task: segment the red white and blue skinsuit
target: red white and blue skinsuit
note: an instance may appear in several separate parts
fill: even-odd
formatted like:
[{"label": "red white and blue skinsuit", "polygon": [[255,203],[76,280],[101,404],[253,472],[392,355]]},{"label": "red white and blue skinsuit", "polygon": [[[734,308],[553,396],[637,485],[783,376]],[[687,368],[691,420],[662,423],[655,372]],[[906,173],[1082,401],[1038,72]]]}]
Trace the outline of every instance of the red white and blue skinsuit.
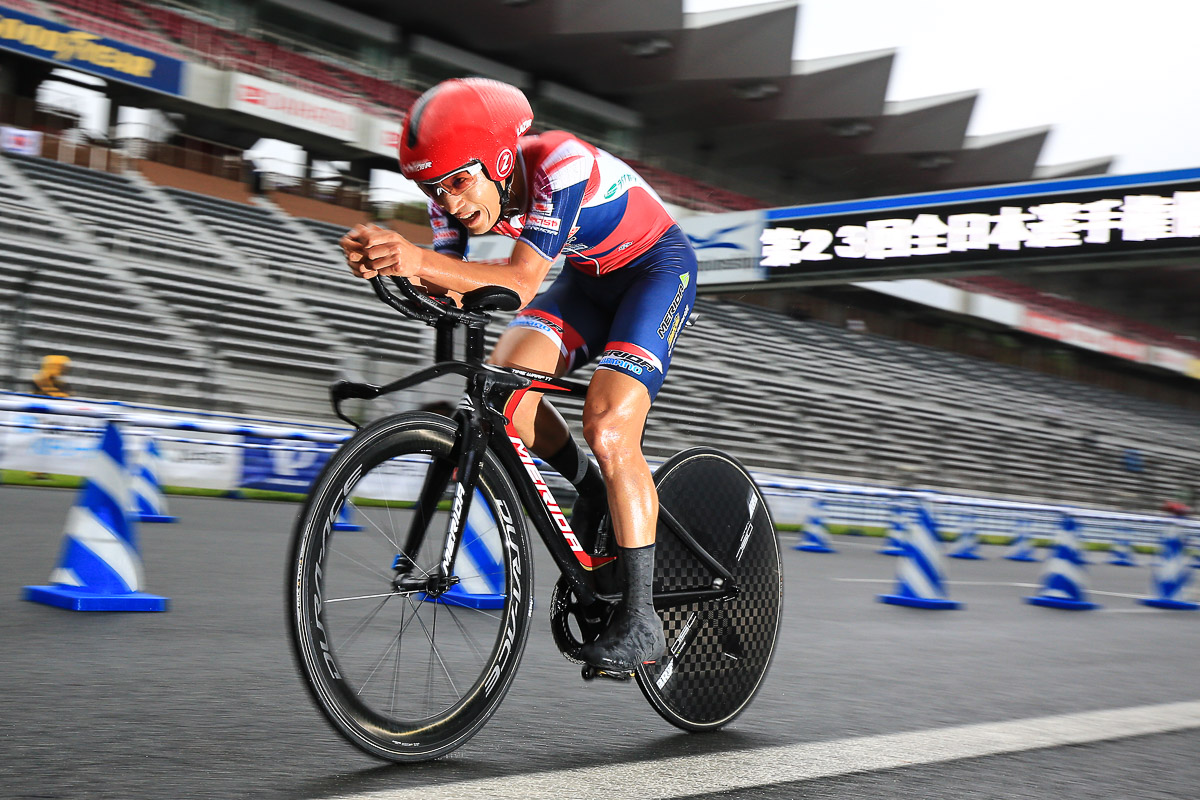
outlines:
[{"label": "red white and blue skinsuit", "polygon": [[[571,372],[599,354],[597,368],[622,371],[645,384],[652,399],[660,389],[678,335],[695,305],[697,263],[690,244],[653,190],[627,164],[565,132],[553,131],[520,139],[518,148],[525,188],[526,207],[519,214],[497,224],[492,232],[525,242],[549,261],[564,255],[566,265],[552,285],[519,314],[510,325],[538,330],[557,342]],[[430,202],[429,210],[436,251],[459,258],[466,253],[467,231],[458,220]]]}]

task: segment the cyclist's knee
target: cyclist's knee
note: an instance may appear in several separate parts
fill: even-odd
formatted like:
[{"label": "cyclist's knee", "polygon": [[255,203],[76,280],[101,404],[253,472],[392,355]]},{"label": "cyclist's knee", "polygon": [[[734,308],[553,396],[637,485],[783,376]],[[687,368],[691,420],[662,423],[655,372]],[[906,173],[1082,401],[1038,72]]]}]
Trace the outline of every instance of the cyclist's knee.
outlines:
[{"label": "cyclist's knee", "polygon": [[583,421],[584,434],[586,441],[602,467],[607,463],[620,462],[633,457],[641,458],[641,444],[643,419],[627,410],[617,406],[605,406],[585,413]]}]

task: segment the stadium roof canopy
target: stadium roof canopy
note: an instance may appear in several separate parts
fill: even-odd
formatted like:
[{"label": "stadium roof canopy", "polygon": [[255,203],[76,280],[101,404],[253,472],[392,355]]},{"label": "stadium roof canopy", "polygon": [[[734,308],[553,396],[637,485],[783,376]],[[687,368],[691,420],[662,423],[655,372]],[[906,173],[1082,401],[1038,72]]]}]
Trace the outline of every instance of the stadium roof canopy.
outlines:
[{"label": "stadium roof canopy", "polygon": [[878,51],[804,61],[792,57],[799,6],[797,0],[784,0],[719,11],[684,13],[682,0],[443,0],[433,3],[380,0],[340,0],[336,4],[394,24],[408,37],[429,37],[633,111],[641,119],[643,155],[662,158],[674,169],[699,165],[765,189],[762,194],[791,201],[895,193],[1107,172],[1110,158],[1052,167],[1037,166],[1048,127],[981,137],[965,135],[977,94],[969,92],[891,103],[884,98],[896,51]]}]

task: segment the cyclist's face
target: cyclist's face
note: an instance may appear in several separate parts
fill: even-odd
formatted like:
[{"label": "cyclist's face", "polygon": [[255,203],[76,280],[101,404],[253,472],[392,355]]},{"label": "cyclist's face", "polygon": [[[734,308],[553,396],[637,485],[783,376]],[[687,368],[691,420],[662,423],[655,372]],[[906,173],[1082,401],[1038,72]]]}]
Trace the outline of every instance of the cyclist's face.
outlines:
[{"label": "cyclist's face", "polygon": [[438,206],[461,221],[472,235],[487,233],[499,220],[500,210],[500,196],[496,184],[484,175],[480,175],[478,179],[460,194],[438,193],[433,199]]}]

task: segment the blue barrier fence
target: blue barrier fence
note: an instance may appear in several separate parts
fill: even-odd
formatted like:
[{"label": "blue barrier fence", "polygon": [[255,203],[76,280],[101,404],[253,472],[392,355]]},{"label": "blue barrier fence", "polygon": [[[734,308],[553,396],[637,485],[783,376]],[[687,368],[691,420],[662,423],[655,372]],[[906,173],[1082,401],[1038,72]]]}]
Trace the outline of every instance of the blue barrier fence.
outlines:
[{"label": "blue barrier fence", "polygon": [[[977,535],[1012,537],[1020,524],[1034,538],[1054,539],[1063,512],[1068,512],[1079,521],[1081,539],[1157,546],[1168,524],[1180,524],[1188,536],[1200,535],[1200,522],[1158,515],[948,494],[925,490],[910,490],[810,481],[795,476],[754,472],[777,523],[801,523],[807,498],[822,500],[824,524],[869,528],[887,528],[890,509],[896,498],[917,498],[929,501],[942,530],[957,534],[964,524],[971,524]],[[238,448],[252,453],[278,451],[313,460],[286,481],[288,489],[302,491],[315,474],[319,461],[352,433],[348,428],[315,424],[301,427],[296,423],[101,401],[57,401],[25,395],[0,393],[0,411],[26,415],[66,415],[124,422],[131,433],[189,445]],[[0,421],[0,428],[22,428],[82,436],[98,436],[101,428],[84,425],[56,425],[29,419]],[[270,485],[269,464],[257,458],[252,469],[243,470],[238,480],[246,485]],[[224,441],[157,435],[162,430],[219,434],[229,437]],[[571,491],[569,485],[547,469],[546,478],[557,491]]]}]

